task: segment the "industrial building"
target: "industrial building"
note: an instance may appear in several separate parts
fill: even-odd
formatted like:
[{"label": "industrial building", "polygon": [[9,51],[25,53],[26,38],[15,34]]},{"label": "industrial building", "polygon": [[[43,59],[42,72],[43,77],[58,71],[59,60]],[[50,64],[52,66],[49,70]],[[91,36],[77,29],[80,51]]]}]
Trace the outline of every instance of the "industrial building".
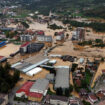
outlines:
[{"label": "industrial building", "polygon": [[27,42],[21,46],[20,49],[20,54],[23,55],[26,53],[32,53],[40,51],[44,46],[44,44],[42,43],[31,43]]},{"label": "industrial building", "polygon": [[38,54],[38,55],[30,57],[31,58],[24,59],[26,60],[21,62],[17,62],[17,63],[12,65],[11,68],[16,69],[14,70],[18,70],[22,72],[27,74],[28,72],[29,74],[29,71],[33,73],[34,73],[34,75],[38,73],[39,72],[33,72],[35,68],[49,61],[49,59],[48,58],[43,56],[43,55]]},{"label": "industrial building", "polygon": [[66,68],[60,67],[62,68],[57,68],[56,71],[55,84],[54,89],[56,90],[58,88],[62,88],[64,90],[68,88],[69,88],[70,84],[69,82],[70,78],[70,68]]},{"label": "industrial building", "polygon": [[49,81],[46,79],[37,79],[35,83],[36,84],[32,84],[34,85],[30,88],[30,92],[36,92],[44,95],[44,97],[47,93],[47,92],[49,85]]},{"label": "industrial building", "polygon": [[49,85],[49,81],[45,79],[40,79],[36,80],[36,82],[29,81],[24,84],[16,93],[16,97],[19,97],[20,98],[24,96],[26,98],[28,98],[28,100],[33,101],[41,102],[42,99],[44,95],[46,95],[47,90]]}]

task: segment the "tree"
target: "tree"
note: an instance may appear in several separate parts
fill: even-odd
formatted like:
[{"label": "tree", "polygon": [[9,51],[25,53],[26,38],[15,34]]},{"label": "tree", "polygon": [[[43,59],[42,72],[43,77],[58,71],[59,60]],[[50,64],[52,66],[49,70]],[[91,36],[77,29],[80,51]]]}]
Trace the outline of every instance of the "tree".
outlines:
[{"label": "tree", "polygon": [[83,102],[83,105],[92,105],[90,103],[85,101],[86,100],[81,101]]},{"label": "tree", "polygon": [[21,22],[21,23],[25,28],[29,28],[29,25],[25,22]]},{"label": "tree", "polygon": [[101,61],[102,62],[104,62],[104,58],[102,56]]},{"label": "tree", "polygon": [[70,93],[69,88],[66,88],[65,91],[65,96],[68,97],[70,96]]},{"label": "tree", "polygon": [[63,91],[61,87],[59,88],[57,88],[56,91],[56,95],[62,96],[63,95]]},{"label": "tree", "polygon": [[20,72],[18,71],[14,71],[14,73],[13,78],[15,84],[19,79],[20,77]]},{"label": "tree", "polygon": [[73,86],[71,84],[69,89],[70,93],[73,91]]}]

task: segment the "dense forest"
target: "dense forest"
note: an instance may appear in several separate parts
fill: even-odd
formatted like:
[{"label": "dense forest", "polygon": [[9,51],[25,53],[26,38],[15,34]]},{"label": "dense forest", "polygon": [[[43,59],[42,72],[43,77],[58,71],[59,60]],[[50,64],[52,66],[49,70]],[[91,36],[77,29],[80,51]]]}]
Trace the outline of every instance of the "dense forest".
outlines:
[{"label": "dense forest", "polygon": [[24,7],[25,9],[33,11],[33,12],[38,11],[43,14],[48,15],[49,11],[51,10],[57,13],[62,13],[75,12],[77,10],[81,11],[79,12],[86,16],[93,17],[98,17],[105,18],[105,0],[1,0],[0,1],[2,4],[5,1],[5,3],[9,4],[18,5],[16,4],[22,5],[22,9]]}]

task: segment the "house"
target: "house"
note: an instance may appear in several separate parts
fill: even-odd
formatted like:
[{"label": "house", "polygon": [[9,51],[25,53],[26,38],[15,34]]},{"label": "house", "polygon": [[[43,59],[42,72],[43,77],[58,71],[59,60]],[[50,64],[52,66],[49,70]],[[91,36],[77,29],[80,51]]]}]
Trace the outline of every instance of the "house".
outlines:
[{"label": "house", "polygon": [[55,84],[54,89],[56,90],[58,88],[62,88],[64,90],[67,88],[69,88],[69,79],[70,75],[69,77],[70,73],[70,68],[65,68],[61,67],[62,68],[58,68],[56,71]]},{"label": "house", "polygon": [[44,31],[40,30],[38,30],[35,32],[35,36],[36,35],[44,36],[45,35]]},{"label": "house", "polygon": [[45,43],[45,45],[50,47],[51,45],[52,47],[52,40],[53,42],[52,37],[53,36],[42,36],[38,35],[36,39],[38,42]]},{"label": "house", "polygon": [[50,98],[50,104],[55,105],[68,105],[68,100],[69,102],[68,97],[62,96],[51,95]]},{"label": "house", "polygon": [[100,100],[104,99],[105,97],[103,93],[99,92],[97,92],[96,95]]},{"label": "house", "polygon": [[98,99],[95,95],[96,94],[89,94],[88,96],[90,101],[93,103],[95,103],[99,100]]},{"label": "house", "polygon": [[64,32],[56,32],[56,36],[55,34],[56,38],[56,41],[60,41],[64,40]]},{"label": "house", "polygon": [[0,93],[0,105],[7,105],[8,103],[8,96],[9,95],[5,94]]}]

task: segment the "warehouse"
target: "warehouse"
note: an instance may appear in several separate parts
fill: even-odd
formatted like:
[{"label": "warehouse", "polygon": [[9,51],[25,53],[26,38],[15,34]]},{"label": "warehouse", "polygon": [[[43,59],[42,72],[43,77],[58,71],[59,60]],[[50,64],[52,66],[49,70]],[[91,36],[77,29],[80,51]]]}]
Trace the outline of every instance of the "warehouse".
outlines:
[{"label": "warehouse", "polygon": [[69,88],[69,81],[70,77],[69,79],[70,75],[70,69],[69,68],[65,68],[61,67],[62,68],[58,68],[56,72],[55,83],[55,88],[54,86],[55,90],[58,88],[62,88],[64,90],[67,88]]},{"label": "warehouse", "polygon": [[19,97],[20,98],[24,96],[25,98],[29,98],[27,99],[31,101],[36,101],[40,102],[42,100],[43,96],[42,94],[34,92],[30,92],[30,88],[33,86],[34,82],[29,81],[25,83],[16,93],[16,97]]},{"label": "warehouse", "polygon": [[42,71],[42,68],[38,67],[36,68],[35,68],[26,73],[27,75],[32,76]]},{"label": "warehouse", "polygon": [[[25,58],[25,62],[24,59],[22,62],[18,62],[18,63],[12,65],[11,67],[16,70],[18,70],[22,72],[27,74],[27,72],[32,71],[30,70],[34,69],[39,66],[49,61],[50,60],[46,57],[40,54],[38,54],[38,55],[30,57],[26,59]],[[38,59],[37,60],[37,58],[38,58]]]},{"label": "warehouse", "polygon": [[49,81],[46,79],[39,79],[37,80],[36,80],[35,84],[32,84],[34,85],[30,88],[30,92],[34,92],[42,94],[45,96],[47,93],[47,92],[49,85]]}]

